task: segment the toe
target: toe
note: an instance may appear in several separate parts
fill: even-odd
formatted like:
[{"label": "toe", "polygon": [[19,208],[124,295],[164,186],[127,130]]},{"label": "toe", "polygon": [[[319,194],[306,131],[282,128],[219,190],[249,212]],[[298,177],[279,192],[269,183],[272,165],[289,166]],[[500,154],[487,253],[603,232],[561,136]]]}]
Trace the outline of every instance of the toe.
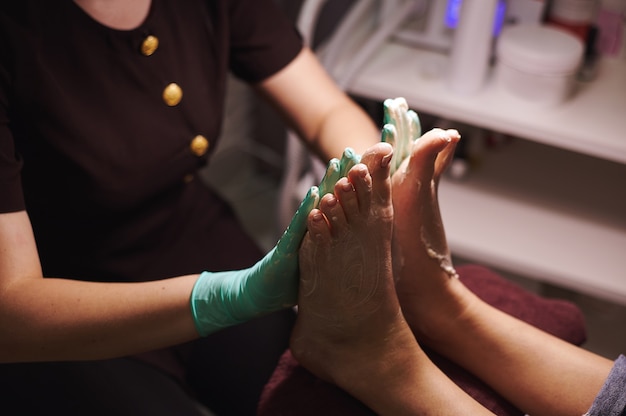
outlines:
[{"label": "toe", "polygon": [[342,208],[337,198],[334,194],[326,194],[322,199],[320,205],[320,209],[324,215],[328,224],[330,231],[330,235],[335,238],[343,233],[347,225],[347,221]]},{"label": "toe", "polygon": [[452,157],[454,152],[454,148],[460,137],[456,130],[451,130],[433,129],[425,134],[414,143],[408,166],[408,170],[413,175],[425,183],[439,176],[445,169]]},{"label": "toe", "polygon": [[390,198],[391,194],[391,188],[389,183],[390,165],[391,159],[393,155],[393,149],[388,143],[379,143],[366,151],[362,158],[362,163],[366,165],[372,178],[373,198],[373,203],[385,205]]},{"label": "toe", "polygon": [[[349,224],[354,223],[359,214],[359,202],[356,189],[354,185],[355,181],[344,177],[338,181],[335,187],[335,194],[339,201],[343,210],[346,219]],[[365,165],[361,165],[365,171]],[[358,182],[355,184],[361,186]]]},{"label": "toe", "polygon": [[[320,209],[313,209],[309,214],[307,220],[307,226],[309,233],[309,237],[319,244],[329,240],[331,233],[329,225],[323,213]],[[308,243],[306,238],[304,243]]]},{"label": "toe", "polygon": [[350,218],[354,221],[357,215],[368,213],[371,205],[372,183],[372,178],[368,170],[367,166],[363,164],[359,164],[348,172],[348,179],[355,191],[354,195],[357,205],[357,209],[350,214],[352,214]]}]

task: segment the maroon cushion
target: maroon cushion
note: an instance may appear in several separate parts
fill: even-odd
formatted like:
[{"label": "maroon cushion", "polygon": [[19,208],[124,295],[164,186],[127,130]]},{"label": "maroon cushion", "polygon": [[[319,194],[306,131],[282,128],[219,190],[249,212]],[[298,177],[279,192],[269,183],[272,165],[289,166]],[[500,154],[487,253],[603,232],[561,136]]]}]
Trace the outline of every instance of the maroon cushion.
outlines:
[{"label": "maroon cushion", "polygon": [[[489,269],[478,265],[465,265],[457,268],[458,273],[467,287],[488,303],[535,326],[576,345],[582,344],[586,338],[583,315],[578,307],[567,301],[542,298],[501,277]],[[374,415],[372,411],[351,396],[335,386],[321,381],[299,365],[290,352],[286,350],[265,388],[259,404],[258,416],[296,415],[300,416],[335,415],[349,416]],[[474,398],[497,415],[523,415],[523,413],[474,376],[448,360],[431,351],[427,351],[428,355],[453,381]]]}]

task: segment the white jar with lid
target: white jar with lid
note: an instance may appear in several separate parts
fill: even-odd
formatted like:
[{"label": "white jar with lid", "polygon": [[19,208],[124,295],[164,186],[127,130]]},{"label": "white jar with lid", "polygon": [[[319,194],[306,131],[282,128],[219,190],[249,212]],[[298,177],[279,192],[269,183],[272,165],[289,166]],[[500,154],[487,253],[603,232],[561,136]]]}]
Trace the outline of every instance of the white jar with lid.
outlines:
[{"label": "white jar with lid", "polygon": [[541,25],[520,24],[508,27],[502,32],[498,42],[496,51],[498,84],[504,89],[519,97],[540,105],[556,105],[561,103],[570,96],[576,75],[583,57],[584,47],[582,41],[575,36],[560,29]]}]

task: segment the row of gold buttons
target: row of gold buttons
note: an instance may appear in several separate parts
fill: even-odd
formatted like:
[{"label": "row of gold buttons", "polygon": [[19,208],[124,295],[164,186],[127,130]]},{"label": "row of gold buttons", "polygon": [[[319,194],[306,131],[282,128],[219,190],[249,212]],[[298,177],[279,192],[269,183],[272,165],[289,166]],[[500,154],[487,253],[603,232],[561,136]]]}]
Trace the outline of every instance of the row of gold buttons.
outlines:
[{"label": "row of gold buttons", "polygon": [[[175,106],[181,102],[182,98],[182,90],[178,84],[174,83],[169,83],[165,88],[162,95],[164,102],[169,106]],[[148,35],[141,44],[140,49],[141,53],[145,56],[149,56],[153,55],[159,46],[159,40],[156,36],[152,35]]]},{"label": "row of gold buttons", "polygon": [[[165,104],[169,106],[176,106],[182,99],[183,92],[179,85],[175,83],[170,83],[165,88],[162,95]],[[191,140],[190,147],[192,153],[199,157],[204,155],[208,151],[209,143],[205,137],[201,135],[197,135]],[[141,52],[144,56],[151,56],[158,49],[159,41],[157,37],[149,34],[142,43],[140,48]]]}]

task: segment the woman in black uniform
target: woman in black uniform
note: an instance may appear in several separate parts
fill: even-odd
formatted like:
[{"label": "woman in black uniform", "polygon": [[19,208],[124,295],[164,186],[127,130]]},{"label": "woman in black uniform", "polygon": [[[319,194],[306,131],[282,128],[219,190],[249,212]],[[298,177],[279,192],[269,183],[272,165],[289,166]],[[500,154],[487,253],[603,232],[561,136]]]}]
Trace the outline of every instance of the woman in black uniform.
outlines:
[{"label": "woman in black uniform", "polygon": [[229,71],[251,84],[274,104],[306,141],[325,160],[338,156],[348,144],[360,151],[379,139],[378,130],[367,116],[330,81],[290,22],[280,14],[271,0],[191,1],[143,0],[76,1],[10,0],[0,5],[0,361],[13,363],[0,366],[1,413],[6,414],[197,414],[195,399],[221,414],[253,414],[262,387],[285,348],[294,317],[289,309],[199,338],[189,306],[189,296],[200,272],[242,269],[253,265],[262,255],[235,218],[229,206],[195,177],[198,169],[206,165],[218,139],[224,108],[226,78]]}]

